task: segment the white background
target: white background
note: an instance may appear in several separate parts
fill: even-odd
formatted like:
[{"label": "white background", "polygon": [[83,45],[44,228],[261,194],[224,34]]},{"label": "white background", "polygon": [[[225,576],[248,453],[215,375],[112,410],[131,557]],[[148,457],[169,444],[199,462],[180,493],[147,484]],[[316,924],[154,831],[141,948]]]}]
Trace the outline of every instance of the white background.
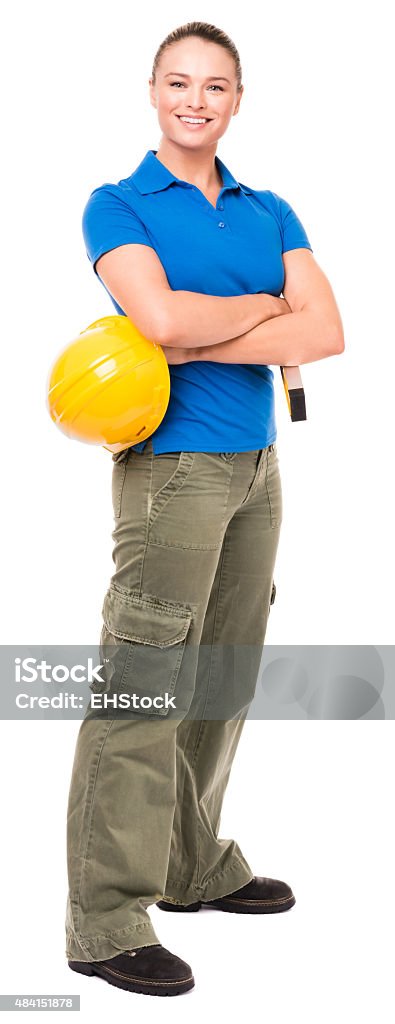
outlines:
[{"label": "white background", "polygon": [[[2,61],[3,140],[2,175],[2,466],[2,642],[6,644],[97,644],[103,598],[112,569],[111,455],[103,449],[69,441],[52,423],[45,402],[48,371],[60,350],[92,321],[115,310],[87,260],[81,230],[81,212],[93,187],[131,174],[149,148],[158,149],[161,131],[147,91],[154,53],[168,32],[190,19],[208,20],[228,33],[239,48],[245,89],[238,116],[233,118],[216,151],[238,180],[259,189],[269,188],[290,201],[306,228],[316,259],[331,282],[343,319],[346,349],[343,355],[302,366],[308,421],[291,424],[279,369],[275,367],[277,438],[285,510],[275,575],[277,594],[265,638],[268,644],[392,644],[394,635],[393,450],[394,333],[393,310],[394,168],[389,155],[393,121],[389,3],[305,2],[258,5],[216,2],[133,5],[120,0],[57,4],[39,1],[8,6]],[[78,723],[6,723],[2,740],[5,829],[2,875],[3,992],[81,993],[83,1020],[100,1004],[126,1021],[134,1010],[150,1018],[224,1011],[232,1021],[247,1007],[252,1018],[282,1024],[302,1015],[305,1022],[392,1020],[389,971],[393,950],[392,818],[393,723],[250,722],[245,726],[224,806],[220,835],[236,837],[255,873],[289,880],[298,901],[290,913],[251,918],[207,912],[187,918],[150,911],[162,942],[193,965],[197,987],[187,998],[160,1001],[118,991],[102,982],[70,974],[64,957],[63,918],[66,897],[65,806]]]}]

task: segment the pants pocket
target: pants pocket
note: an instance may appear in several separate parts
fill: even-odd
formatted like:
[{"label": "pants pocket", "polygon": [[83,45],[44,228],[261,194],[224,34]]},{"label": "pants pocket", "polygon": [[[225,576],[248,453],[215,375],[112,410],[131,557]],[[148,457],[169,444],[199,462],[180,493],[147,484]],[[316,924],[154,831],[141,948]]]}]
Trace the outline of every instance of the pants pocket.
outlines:
[{"label": "pants pocket", "polygon": [[207,551],[219,548],[223,539],[229,494],[233,470],[217,453],[181,451],[182,452],[157,456],[153,459],[151,489],[148,501],[148,542],[154,546]]},{"label": "pants pocket", "polygon": [[276,443],[268,448],[266,471],[266,490],[270,514],[270,524],[272,528],[277,528],[281,526],[283,513],[282,488]]},{"label": "pants pocket", "polygon": [[128,459],[126,457],[122,459],[114,462],[112,473],[112,493],[113,513],[115,518],[120,518],[121,514],[122,498],[126,475]]},{"label": "pants pocket", "polygon": [[191,624],[193,609],[189,606],[124,589],[112,582],[105,597],[102,610],[104,624],[101,639],[101,659],[106,677],[106,692],[125,694],[126,698],[134,695],[136,699],[129,706],[131,711],[148,715],[167,715],[171,706],[176,707],[174,693],[185,649],[187,635]]},{"label": "pants pocket", "polygon": [[151,525],[171,500],[182,488],[194,464],[195,453],[179,451],[171,453],[161,453],[152,458],[152,471],[151,492],[149,500],[149,517]]}]

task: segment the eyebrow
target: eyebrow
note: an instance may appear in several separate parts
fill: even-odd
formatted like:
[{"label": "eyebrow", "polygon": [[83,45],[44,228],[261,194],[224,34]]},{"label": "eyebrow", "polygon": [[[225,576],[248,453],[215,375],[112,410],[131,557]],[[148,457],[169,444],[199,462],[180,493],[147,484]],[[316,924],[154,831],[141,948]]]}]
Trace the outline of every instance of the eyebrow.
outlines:
[{"label": "eyebrow", "polygon": [[[230,81],[226,78],[222,76],[210,76],[205,80],[222,80],[228,82],[230,85]],[[179,77],[183,77],[190,78],[190,76],[184,73],[174,72],[175,73],[171,72],[164,76],[165,78],[170,76],[173,75],[178,75]]]}]

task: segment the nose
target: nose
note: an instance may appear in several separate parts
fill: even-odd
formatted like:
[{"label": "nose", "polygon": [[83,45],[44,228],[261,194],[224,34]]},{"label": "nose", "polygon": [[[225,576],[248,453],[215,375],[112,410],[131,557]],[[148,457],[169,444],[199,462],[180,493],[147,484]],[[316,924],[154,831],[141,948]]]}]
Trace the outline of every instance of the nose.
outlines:
[{"label": "nose", "polygon": [[205,108],[205,102],[202,96],[200,88],[196,86],[195,90],[191,88],[190,92],[189,101],[187,105],[189,109],[196,111],[200,111]]}]

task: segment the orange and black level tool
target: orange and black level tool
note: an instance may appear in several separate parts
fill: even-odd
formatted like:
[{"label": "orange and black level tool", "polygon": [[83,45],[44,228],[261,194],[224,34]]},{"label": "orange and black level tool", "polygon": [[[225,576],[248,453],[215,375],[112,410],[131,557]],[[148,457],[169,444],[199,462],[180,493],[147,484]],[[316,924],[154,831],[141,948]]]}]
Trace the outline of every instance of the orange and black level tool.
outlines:
[{"label": "orange and black level tool", "polygon": [[298,366],[280,366],[281,373],[290,414],[292,422],[297,421],[306,420],[306,414],[305,397],[300,370]]}]

